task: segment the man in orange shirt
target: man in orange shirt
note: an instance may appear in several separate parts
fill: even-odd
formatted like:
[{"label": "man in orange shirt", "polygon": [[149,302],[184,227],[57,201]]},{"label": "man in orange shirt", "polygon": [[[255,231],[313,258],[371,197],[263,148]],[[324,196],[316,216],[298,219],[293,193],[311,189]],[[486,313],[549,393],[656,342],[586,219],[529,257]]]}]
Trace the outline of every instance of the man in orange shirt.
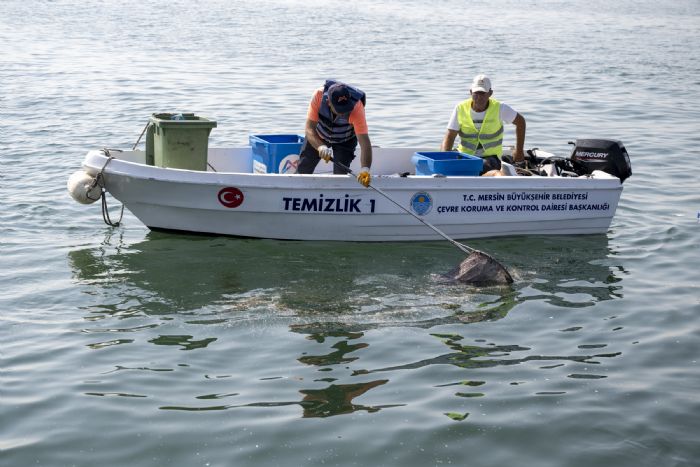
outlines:
[{"label": "man in orange shirt", "polygon": [[[359,141],[361,152],[361,169],[357,177],[358,181],[366,187],[371,183],[370,169],[372,161],[372,149],[365,116],[365,107],[366,97],[364,92],[352,86],[333,80],[327,80],[323,86],[315,91],[308,108],[305,130],[305,141],[301,151],[297,172],[301,174],[311,174],[320,160],[329,161],[331,157],[348,168],[355,156],[355,149]],[[348,172],[334,163],[334,174],[344,174]]]}]

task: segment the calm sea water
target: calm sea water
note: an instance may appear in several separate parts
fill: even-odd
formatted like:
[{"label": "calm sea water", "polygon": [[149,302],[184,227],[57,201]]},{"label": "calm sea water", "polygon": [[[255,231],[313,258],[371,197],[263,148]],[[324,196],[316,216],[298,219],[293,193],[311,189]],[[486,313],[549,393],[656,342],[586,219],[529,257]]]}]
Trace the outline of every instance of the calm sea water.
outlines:
[{"label": "calm sea water", "polygon": [[[694,0],[672,2],[575,0],[509,1],[307,1],[101,2],[4,0],[0,5],[0,249],[0,466],[219,466],[262,465],[686,466],[699,464],[700,402],[700,192],[696,174],[700,153],[700,3]],[[374,145],[439,145],[453,105],[466,95],[472,75],[490,73],[496,94],[528,119],[527,145],[567,155],[567,142],[580,136],[622,139],[634,164],[610,232],[601,236],[528,237],[470,241],[508,265],[518,279],[509,289],[441,285],[439,277],[463,258],[448,242],[413,244],[350,244],[267,241],[151,233],[127,211],[122,227],[104,226],[98,206],[76,205],[65,192],[65,182],[90,148],[132,146],[153,111],[189,111],[218,120],[211,146],[244,145],[250,133],[300,133],[311,91],[328,76],[347,80],[367,91],[370,134]]]}]

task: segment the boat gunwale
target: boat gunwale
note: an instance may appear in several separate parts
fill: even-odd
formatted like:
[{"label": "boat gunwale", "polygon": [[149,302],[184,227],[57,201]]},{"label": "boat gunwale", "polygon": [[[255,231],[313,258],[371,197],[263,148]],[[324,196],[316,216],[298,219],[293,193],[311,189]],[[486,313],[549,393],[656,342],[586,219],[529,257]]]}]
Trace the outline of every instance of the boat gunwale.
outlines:
[{"label": "boat gunwale", "polygon": [[[164,182],[205,185],[229,185],[234,184],[241,187],[268,189],[325,189],[352,189],[365,190],[352,177],[327,173],[319,174],[291,174],[200,171],[152,166],[143,163],[120,159],[117,153],[109,153],[114,158],[106,165],[108,157],[102,150],[93,150],[88,152],[82,164],[84,169],[93,176],[103,169],[106,175],[119,175],[134,178]],[[399,190],[452,190],[459,189],[475,191],[510,190],[556,190],[593,189],[622,190],[622,184],[618,178],[603,172],[592,176],[571,177],[519,176],[484,177],[480,176],[435,176],[409,175],[405,177],[397,175],[373,175],[373,183],[384,189]]]}]

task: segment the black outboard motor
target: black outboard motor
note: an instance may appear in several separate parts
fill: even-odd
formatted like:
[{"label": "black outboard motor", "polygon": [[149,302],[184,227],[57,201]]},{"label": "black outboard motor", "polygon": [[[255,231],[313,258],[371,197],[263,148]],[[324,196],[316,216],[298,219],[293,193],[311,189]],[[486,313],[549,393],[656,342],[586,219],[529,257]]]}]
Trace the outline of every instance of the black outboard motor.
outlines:
[{"label": "black outboard motor", "polygon": [[569,142],[575,145],[570,158],[574,166],[575,171],[581,175],[590,174],[595,170],[600,170],[619,178],[621,182],[632,175],[631,164],[627,151],[621,142],[617,140],[591,139],[577,139],[575,143]]}]

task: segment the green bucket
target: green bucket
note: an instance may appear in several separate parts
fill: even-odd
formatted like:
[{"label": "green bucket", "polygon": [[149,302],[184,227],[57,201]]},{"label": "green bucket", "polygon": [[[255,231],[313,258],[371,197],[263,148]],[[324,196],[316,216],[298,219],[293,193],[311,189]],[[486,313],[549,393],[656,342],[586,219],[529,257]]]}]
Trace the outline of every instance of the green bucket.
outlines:
[{"label": "green bucket", "polygon": [[176,114],[172,113],[155,113],[151,116],[146,138],[146,162],[150,165],[173,168],[202,171],[207,171],[208,138],[212,128],[217,126],[217,122],[189,113]]}]

